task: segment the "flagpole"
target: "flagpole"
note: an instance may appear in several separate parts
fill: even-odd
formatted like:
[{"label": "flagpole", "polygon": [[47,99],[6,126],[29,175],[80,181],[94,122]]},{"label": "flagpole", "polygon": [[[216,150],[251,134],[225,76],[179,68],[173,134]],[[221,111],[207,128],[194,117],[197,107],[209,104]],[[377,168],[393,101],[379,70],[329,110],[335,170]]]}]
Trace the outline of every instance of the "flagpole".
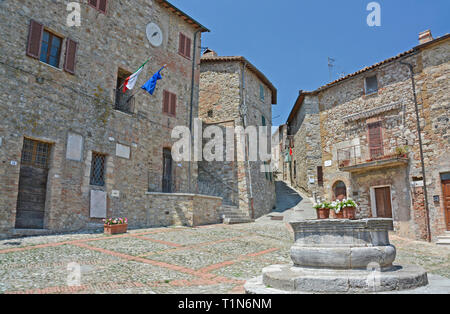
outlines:
[{"label": "flagpole", "polygon": [[[132,75],[138,71],[139,71],[139,69],[143,68],[150,60],[152,57],[150,57],[144,64],[140,66],[138,70],[132,74]],[[120,86],[118,89],[118,90],[122,90],[122,88],[124,85],[126,81],[126,78],[125,80]],[[127,79],[131,76],[131,74],[128,78],[127,76]]]}]

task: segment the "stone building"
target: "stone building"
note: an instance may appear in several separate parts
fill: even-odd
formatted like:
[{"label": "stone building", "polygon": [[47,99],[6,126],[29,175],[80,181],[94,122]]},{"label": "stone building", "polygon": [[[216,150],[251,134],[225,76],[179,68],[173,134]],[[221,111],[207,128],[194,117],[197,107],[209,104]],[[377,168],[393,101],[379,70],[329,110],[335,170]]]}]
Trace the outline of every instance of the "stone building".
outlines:
[{"label": "stone building", "polygon": [[[420,34],[420,44],[410,50],[333,82],[305,95],[302,106],[308,103],[315,103],[319,110],[323,182],[322,198],[328,200],[344,197],[352,197],[359,205],[358,217],[393,217],[395,229],[399,234],[412,238],[435,241],[450,228],[450,157],[449,104],[450,45],[449,34],[433,40],[430,30]],[[308,150],[307,146],[298,147],[296,142],[295,150]],[[421,148],[425,172],[425,178],[422,169]],[[420,124],[421,138],[419,142],[418,120]],[[426,189],[428,202],[424,202]],[[412,77],[408,63],[412,68]],[[303,120],[299,114],[297,120]]]},{"label": "stone building", "polygon": [[[243,57],[234,56],[230,57],[221,57],[211,50],[207,50],[201,59],[199,117],[202,121],[204,128],[212,125],[219,126],[224,130],[239,127],[247,128],[249,126],[264,126],[268,127],[267,141],[269,146],[267,152],[271,154],[269,149],[272,123],[272,107],[277,101],[277,91],[270,81],[253,65]],[[234,221],[247,221],[261,216],[270,212],[275,205],[275,188],[273,176],[270,167],[270,155],[268,161],[249,161],[247,153],[248,149],[240,150],[241,146],[237,140],[238,137],[233,137],[236,145],[231,159],[223,161],[199,162],[199,189],[202,194],[209,194],[223,197],[224,204],[229,205],[224,219]]]},{"label": "stone building", "polygon": [[[35,1],[8,1],[0,1],[0,26],[2,42],[0,46],[0,81],[3,86],[0,101],[1,122],[0,129],[0,236],[74,230],[101,226],[104,217],[127,217],[131,227],[183,224],[189,225],[219,222],[221,198],[197,196],[197,163],[173,163],[170,151],[172,143],[171,130],[178,125],[190,126],[191,117],[198,116],[199,65],[201,34],[209,30],[164,0],[102,1],[81,1],[81,26],[68,26],[66,2],[45,0]],[[138,88],[164,64],[168,64],[153,96]],[[121,91],[124,80],[151,56],[133,91],[125,94]]]},{"label": "stone building", "polygon": [[319,107],[318,98],[306,92],[300,91],[299,96],[291,112],[287,121],[287,142],[285,156],[285,166],[287,169],[285,179],[295,188],[302,191],[307,195],[316,199],[322,193],[323,181],[323,173],[321,153],[320,123],[319,116]]}]

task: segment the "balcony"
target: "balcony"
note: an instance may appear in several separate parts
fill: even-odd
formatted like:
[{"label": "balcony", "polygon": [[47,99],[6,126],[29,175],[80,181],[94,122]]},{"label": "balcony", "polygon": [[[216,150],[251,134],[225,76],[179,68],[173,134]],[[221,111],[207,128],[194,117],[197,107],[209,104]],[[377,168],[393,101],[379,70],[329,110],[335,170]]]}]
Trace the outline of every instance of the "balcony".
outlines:
[{"label": "balcony", "polygon": [[128,114],[133,114],[134,112],[135,103],[135,99],[134,95],[131,94],[131,91],[126,91],[128,92],[124,93],[120,90],[116,90],[116,98],[115,105],[114,109]]},{"label": "balcony", "polygon": [[388,168],[405,166],[409,163],[408,152],[406,148],[402,146],[391,147],[387,148],[383,147],[370,147],[361,145],[357,145],[341,149],[339,149],[337,153],[338,161],[338,166],[341,171],[354,173],[357,172],[366,172],[384,168]]}]

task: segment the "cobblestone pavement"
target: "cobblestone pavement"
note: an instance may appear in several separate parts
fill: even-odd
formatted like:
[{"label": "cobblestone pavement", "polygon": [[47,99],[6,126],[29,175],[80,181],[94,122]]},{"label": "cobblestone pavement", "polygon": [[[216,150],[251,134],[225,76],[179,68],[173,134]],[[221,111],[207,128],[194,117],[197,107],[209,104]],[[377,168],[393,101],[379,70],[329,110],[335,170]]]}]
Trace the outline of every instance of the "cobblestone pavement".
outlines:
[{"label": "cobblestone pavement", "polygon": [[[259,219],[256,223],[230,226],[220,225],[195,228],[164,228],[129,231],[126,235],[110,236],[99,234],[78,234],[36,237],[0,241],[0,293],[181,293],[194,294],[209,293],[232,294],[243,293],[243,285],[246,280],[261,274],[262,268],[274,264],[290,263],[289,250],[293,242],[293,236],[284,222],[266,219]],[[427,243],[410,241],[393,236],[393,242],[398,248],[398,262],[421,265],[434,274],[450,277],[450,248]],[[77,263],[80,267],[81,277],[78,283],[73,275],[69,263]],[[68,286],[68,279],[74,281],[74,286]]]}]

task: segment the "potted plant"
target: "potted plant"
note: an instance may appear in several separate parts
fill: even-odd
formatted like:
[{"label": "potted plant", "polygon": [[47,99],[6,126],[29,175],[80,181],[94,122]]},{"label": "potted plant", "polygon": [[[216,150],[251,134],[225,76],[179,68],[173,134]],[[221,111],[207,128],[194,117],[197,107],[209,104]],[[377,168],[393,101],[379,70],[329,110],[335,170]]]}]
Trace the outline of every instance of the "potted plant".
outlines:
[{"label": "potted plant", "polygon": [[343,210],[344,219],[356,220],[356,208],[358,207],[356,203],[351,199],[346,199],[341,202]]},{"label": "potted plant", "polygon": [[343,206],[341,201],[337,200],[331,204],[332,208],[334,211],[334,218],[337,219],[344,219]]},{"label": "potted plant", "polygon": [[108,219],[104,219],[104,233],[110,235],[126,233],[127,231],[128,226],[128,222],[127,218],[112,218]]},{"label": "potted plant", "polygon": [[322,202],[324,203],[319,203],[314,205],[314,207],[317,211],[317,215],[318,219],[328,219],[330,215],[331,204],[327,202]]},{"label": "potted plant", "polygon": [[407,146],[400,146],[396,148],[396,153],[398,157],[407,158],[407,154],[409,153],[409,147]]}]

